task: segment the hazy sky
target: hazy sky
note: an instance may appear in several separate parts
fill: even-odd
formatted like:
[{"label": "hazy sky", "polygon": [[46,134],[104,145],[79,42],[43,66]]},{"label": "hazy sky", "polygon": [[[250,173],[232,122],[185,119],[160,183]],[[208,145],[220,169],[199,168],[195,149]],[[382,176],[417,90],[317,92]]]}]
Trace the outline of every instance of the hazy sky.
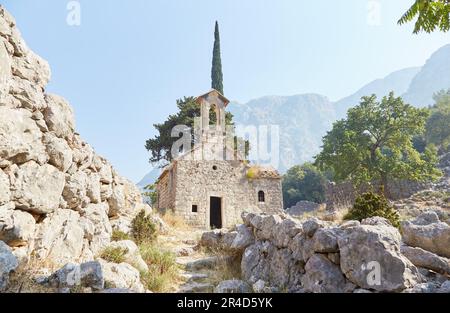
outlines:
[{"label": "hazy sky", "polygon": [[152,125],[163,120],[176,110],[175,100],[183,96],[195,96],[209,90],[214,20],[220,21],[225,94],[231,99],[241,102],[267,95],[290,95],[311,92],[323,94],[334,100],[349,95],[370,81],[406,67],[422,65],[433,51],[450,42],[450,34],[411,35],[412,25],[398,27],[396,21],[414,0],[271,0],[81,0],[81,26],[69,26],[66,21],[68,0],[0,0],[15,17],[24,37],[31,48],[51,63],[52,79],[47,91],[61,95],[70,101],[76,112],[77,130],[98,152],[108,158],[120,173],[136,182],[150,169],[147,152],[144,147],[145,140],[155,134]]}]

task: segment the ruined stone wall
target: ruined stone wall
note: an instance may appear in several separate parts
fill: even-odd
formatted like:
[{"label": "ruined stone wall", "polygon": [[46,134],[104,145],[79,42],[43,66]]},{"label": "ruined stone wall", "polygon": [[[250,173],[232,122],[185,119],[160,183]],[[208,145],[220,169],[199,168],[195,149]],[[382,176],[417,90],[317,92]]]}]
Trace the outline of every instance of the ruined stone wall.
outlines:
[{"label": "ruined stone wall", "polygon": [[[256,179],[249,181],[246,175],[246,167],[242,162],[224,161],[202,161],[182,160],[177,162],[176,183],[176,191],[175,212],[191,224],[200,227],[209,227],[210,216],[209,207],[210,197],[218,197],[222,198],[222,221],[224,228],[239,222],[241,214],[243,210],[255,212],[276,212],[282,209],[282,204],[281,181],[278,179]],[[260,189],[265,192],[266,203],[258,203],[258,197],[257,193]],[[197,205],[198,211],[192,213],[192,205]]]},{"label": "ruined stone wall", "polygon": [[175,206],[175,193],[176,195],[175,182],[176,176],[173,169],[177,167],[175,165],[174,168],[169,169],[159,180],[156,186],[157,196],[158,194],[156,209],[162,210],[169,210],[167,209],[173,210]]},{"label": "ruined stone wall", "polygon": [[125,231],[129,222],[139,210],[144,208],[139,190],[136,186],[118,174],[106,159],[96,154],[93,148],[76,133],[74,113],[68,102],[60,96],[47,94],[45,88],[50,78],[50,68],[47,62],[29,50],[22,38],[13,17],[0,5],[0,243],[14,254],[20,265],[26,264],[32,256],[55,265],[63,265],[68,262],[87,261],[92,260],[110,241],[113,227],[118,227]]},{"label": "ruined stone wall", "polygon": [[[350,182],[344,182],[342,183],[329,183],[326,188],[326,202],[328,211],[340,211],[349,208],[353,205],[356,197],[360,194],[373,189],[365,185],[359,188],[355,188]],[[402,180],[395,181],[388,181],[386,189],[389,199],[393,201],[407,198],[419,191],[429,188],[432,184],[428,183],[417,182]],[[377,191],[377,186],[373,188]]]}]

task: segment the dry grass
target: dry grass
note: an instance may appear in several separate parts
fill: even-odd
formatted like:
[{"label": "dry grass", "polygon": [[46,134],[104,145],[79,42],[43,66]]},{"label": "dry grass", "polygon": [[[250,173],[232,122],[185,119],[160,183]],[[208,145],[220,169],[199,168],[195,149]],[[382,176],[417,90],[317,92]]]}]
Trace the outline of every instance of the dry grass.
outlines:
[{"label": "dry grass", "polygon": [[169,292],[179,279],[179,269],[175,261],[175,255],[170,252],[161,250],[160,246],[152,242],[147,242],[140,245],[141,256],[147,264],[150,270],[141,273],[141,280],[146,288],[154,292]]},{"label": "dry grass", "polygon": [[10,279],[8,290],[5,291],[8,293],[52,293],[56,292],[56,289],[46,286],[41,285],[36,282],[34,278],[39,275],[43,274],[42,269],[48,269],[49,272],[53,272],[61,267],[55,264],[49,259],[39,259],[32,257],[25,266],[23,266],[15,272],[11,274]]},{"label": "dry grass", "polygon": [[106,247],[102,252],[100,255],[101,258],[109,262],[120,264],[126,260],[126,257],[125,257],[128,252],[129,251],[125,248],[117,247]]},{"label": "dry grass", "polygon": [[176,215],[171,211],[166,211],[165,213],[160,215],[162,220],[170,227],[175,228],[179,230],[186,230],[190,229],[190,227],[185,221],[182,217]]},{"label": "dry grass", "polygon": [[117,230],[113,230],[111,238],[112,241],[132,240],[131,236],[128,234],[124,232]]}]

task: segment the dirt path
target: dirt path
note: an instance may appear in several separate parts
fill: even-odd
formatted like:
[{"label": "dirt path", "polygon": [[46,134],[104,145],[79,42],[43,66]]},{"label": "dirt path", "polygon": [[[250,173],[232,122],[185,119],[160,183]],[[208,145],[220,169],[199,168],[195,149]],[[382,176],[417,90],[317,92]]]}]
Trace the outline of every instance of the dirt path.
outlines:
[{"label": "dirt path", "polygon": [[171,289],[171,292],[182,293],[192,293],[213,292],[215,287],[220,280],[217,267],[217,257],[198,247],[198,243],[203,232],[208,231],[200,229],[192,228],[184,225],[181,229],[173,227],[165,234],[161,234],[158,239],[158,242],[164,250],[170,251],[176,255],[176,262],[180,269],[180,278]]}]

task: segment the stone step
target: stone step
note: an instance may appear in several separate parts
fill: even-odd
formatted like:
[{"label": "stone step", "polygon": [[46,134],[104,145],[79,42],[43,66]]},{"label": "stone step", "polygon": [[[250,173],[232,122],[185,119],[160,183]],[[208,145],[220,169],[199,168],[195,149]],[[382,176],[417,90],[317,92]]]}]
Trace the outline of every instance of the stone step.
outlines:
[{"label": "stone step", "polygon": [[180,293],[212,293],[214,290],[214,286],[208,283],[204,283],[192,282],[181,286],[179,290]]},{"label": "stone step", "polygon": [[212,269],[216,266],[218,262],[218,258],[216,257],[206,257],[208,258],[199,259],[189,262],[185,264],[185,267],[187,271],[196,271],[204,269]]},{"label": "stone step", "polygon": [[207,279],[209,276],[207,274],[203,273],[187,272],[185,272],[181,274],[181,276],[187,283],[198,282],[202,282],[200,281]]}]

